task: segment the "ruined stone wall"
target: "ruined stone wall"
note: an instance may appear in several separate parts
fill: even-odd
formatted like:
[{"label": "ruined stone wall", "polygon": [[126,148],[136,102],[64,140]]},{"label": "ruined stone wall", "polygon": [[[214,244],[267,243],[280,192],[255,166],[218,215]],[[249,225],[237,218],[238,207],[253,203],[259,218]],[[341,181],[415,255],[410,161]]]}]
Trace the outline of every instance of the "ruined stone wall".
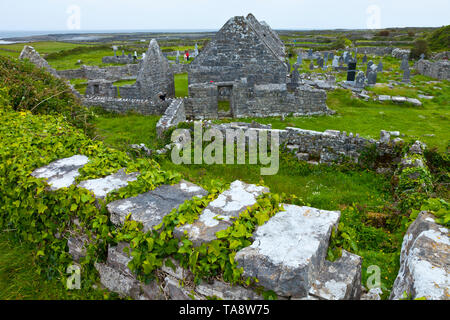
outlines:
[{"label": "ruined stone wall", "polygon": [[229,81],[235,81],[243,78],[247,78],[249,82],[258,84],[271,83],[286,83],[287,66],[261,39],[244,17],[234,17],[228,21],[225,25],[208,44],[191,64],[189,76],[189,84]]},{"label": "ruined stone wall", "polygon": [[172,101],[172,102],[158,122],[156,126],[157,135],[162,138],[163,133],[172,127],[176,126],[180,123],[186,121],[186,117],[183,99],[176,99]]},{"label": "ruined stone wall", "polygon": [[440,61],[432,62],[428,60],[418,60],[414,66],[414,67],[420,74],[434,78],[442,80],[450,80],[450,62],[445,60]]},{"label": "ruined stone wall", "polygon": [[[358,159],[368,146],[375,145],[377,150],[380,155],[394,155],[395,151],[394,146],[402,140],[398,138],[391,139],[391,134],[383,130],[380,133],[380,140],[362,138],[357,134],[342,132],[335,130],[328,130],[321,132],[296,128],[288,127],[284,130],[272,129],[263,126],[247,123],[227,123],[223,124],[209,124],[210,127],[220,130],[224,135],[227,129],[242,129],[245,133],[247,130],[266,131],[269,139],[273,132],[277,133],[279,137],[280,145],[284,145],[287,150],[296,154],[299,160],[314,160],[323,163],[331,163],[346,158],[358,163]],[[248,144],[248,135],[245,143]]]},{"label": "ruined stone wall", "polygon": [[324,90],[315,89],[309,86],[300,86],[292,92],[288,92],[286,84],[271,84],[250,86],[237,82],[218,82],[209,84],[195,84],[189,86],[189,97],[186,103],[186,113],[187,117],[197,119],[215,119],[219,116],[218,112],[219,88],[223,86],[232,87],[230,100],[231,114],[235,118],[250,117],[256,117],[279,116],[288,114],[299,115],[304,115],[325,114],[330,112],[326,104],[327,95]]},{"label": "ruined stone wall", "polygon": [[102,63],[106,64],[110,63],[127,64],[132,64],[135,62],[133,57],[125,56],[104,56],[102,59]]},{"label": "ruined stone wall", "polygon": [[85,96],[95,96],[106,97],[117,98],[118,96],[118,87],[114,86],[112,81],[110,81],[102,79],[97,79],[99,80],[92,80],[88,81],[88,84],[86,89]]},{"label": "ruined stone wall", "polygon": [[214,119],[218,118],[218,90],[216,84],[193,84],[189,86],[189,97],[185,99],[185,108],[186,116],[190,118],[201,119]]},{"label": "ruined stone wall", "polygon": [[107,111],[114,112],[122,114],[132,111],[139,113],[143,115],[162,115],[168,107],[172,101],[171,99],[165,101],[157,102],[157,103],[151,100],[127,99],[118,98],[98,97],[87,97],[82,100],[83,105],[90,107],[97,106],[102,108]]},{"label": "ruined stone wall", "polygon": [[190,64],[186,64],[178,63],[180,64],[173,63],[175,64],[170,64],[170,66],[172,74],[175,74],[188,73],[190,69]]},{"label": "ruined stone wall", "polygon": [[114,81],[130,79],[136,79],[139,68],[139,64],[128,64],[124,66],[113,66],[102,68],[95,66],[87,66],[83,65],[80,69],[58,70],[57,72],[59,76],[68,79],[89,79],[87,80],[104,79]]}]

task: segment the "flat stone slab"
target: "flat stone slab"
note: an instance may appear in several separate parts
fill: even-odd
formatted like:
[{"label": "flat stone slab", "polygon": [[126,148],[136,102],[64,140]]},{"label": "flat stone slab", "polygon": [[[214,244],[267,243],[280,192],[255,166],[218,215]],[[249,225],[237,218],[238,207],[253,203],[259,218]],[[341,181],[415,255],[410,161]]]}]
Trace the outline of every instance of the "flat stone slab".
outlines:
[{"label": "flat stone slab", "polygon": [[387,95],[379,95],[378,98],[379,101],[391,101],[391,96]]},{"label": "flat stone slab", "polygon": [[122,225],[127,215],[131,213],[131,219],[143,223],[144,227],[144,231],[148,231],[155,226],[161,223],[164,216],[170,213],[172,209],[177,208],[187,200],[191,199],[196,196],[201,197],[207,195],[207,191],[196,185],[183,180],[175,185],[164,185],[146,193],[131,198],[115,201],[108,204],[107,208],[111,215],[110,218],[112,223],[116,225]]},{"label": "flat stone slab", "polygon": [[243,267],[245,277],[256,277],[261,285],[267,289],[275,291],[278,295],[286,297],[306,297],[325,260],[332,230],[337,226],[340,216],[340,211],[328,211],[307,207],[302,207],[284,204],[285,211],[279,212],[265,224],[257,228],[254,234],[254,241],[252,245],[241,250],[236,254],[235,259],[238,263],[239,267]]},{"label": "flat stone slab", "polygon": [[399,103],[403,103],[407,101],[408,100],[404,97],[400,96],[393,96],[392,99],[393,102]]},{"label": "flat stone slab", "polygon": [[392,289],[390,299],[397,300],[403,298],[403,294],[405,293],[413,298],[420,298],[424,297],[428,300],[450,300],[450,241],[448,236],[449,230],[443,226],[436,223],[432,214],[422,211],[408,229],[403,240],[400,259],[400,269]]},{"label": "flat stone slab", "polygon": [[79,187],[87,189],[93,193],[97,199],[102,199],[106,197],[108,193],[119,189],[128,185],[129,182],[137,180],[137,177],[141,174],[137,172],[126,174],[124,169],[120,169],[119,171],[114,174],[108,176],[103,178],[86,180],[78,184],[78,188]]},{"label": "flat stone slab", "polygon": [[216,232],[226,229],[231,226],[233,222],[231,218],[240,216],[238,215],[256,203],[256,198],[264,193],[270,192],[268,188],[251,184],[247,184],[238,180],[231,183],[230,188],[222,193],[204,209],[198,220],[191,224],[182,226],[174,229],[174,236],[180,238],[186,232],[190,240],[197,246],[216,239]]},{"label": "flat stone slab", "polygon": [[413,104],[415,106],[422,106],[422,102],[419,100],[415,98],[406,98],[406,102]]},{"label": "flat stone slab", "polygon": [[37,169],[32,172],[31,175],[37,178],[46,178],[51,190],[54,191],[65,187],[69,187],[74,183],[76,178],[79,174],[78,170],[88,163],[89,159],[83,155],[74,155],[74,156],[67,158],[57,160],[43,167]]},{"label": "flat stone slab", "polygon": [[339,259],[333,262],[325,260],[324,265],[316,280],[312,284],[309,294],[318,298],[328,300],[359,300],[361,296],[361,269],[362,259],[361,257],[343,250],[342,255]]}]

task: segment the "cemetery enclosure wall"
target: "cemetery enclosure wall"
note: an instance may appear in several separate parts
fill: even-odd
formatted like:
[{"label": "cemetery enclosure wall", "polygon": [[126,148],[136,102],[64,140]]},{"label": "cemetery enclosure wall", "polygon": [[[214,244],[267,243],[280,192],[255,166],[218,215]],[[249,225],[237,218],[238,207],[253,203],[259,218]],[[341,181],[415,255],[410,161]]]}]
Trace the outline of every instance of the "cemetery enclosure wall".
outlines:
[{"label": "cemetery enclosure wall", "polygon": [[117,113],[122,114],[132,111],[139,113],[143,115],[162,115],[166,110],[171,103],[173,99],[169,99],[165,101],[156,102],[149,100],[127,99],[114,98],[102,97],[96,97],[94,98],[84,98],[82,102],[85,106],[92,107],[100,107],[108,111]]},{"label": "cemetery enclosure wall", "polygon": [[139,68],[139,64],[128,64],[123,66],[113,66],[102,68],[95,66],[83,66],[79,69],[59,70],[57,72],[60,77],[68,79],[89,79],[87,80],[103,79],[112,81],[116,81],[126,79],[136,79]]}]

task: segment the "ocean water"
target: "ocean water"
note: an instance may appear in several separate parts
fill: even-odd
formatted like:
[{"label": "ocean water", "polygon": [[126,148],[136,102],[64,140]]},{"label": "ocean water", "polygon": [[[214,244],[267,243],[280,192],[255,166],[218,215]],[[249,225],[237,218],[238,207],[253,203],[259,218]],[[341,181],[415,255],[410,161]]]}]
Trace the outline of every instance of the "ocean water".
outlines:
[{"label": "ocean water", "polygon": [[0,30],[0,45],[1,43],[5,44],[5,39],[10,38],[24,37],[33,36],[53,34],[78,34],[101,33],[163,33],[179,33],[210,32],[214,32],[218,30],[212,29],[162,29],[160,30],[154,29],[152,30],[73,30],[33,31],[4,31]]}]

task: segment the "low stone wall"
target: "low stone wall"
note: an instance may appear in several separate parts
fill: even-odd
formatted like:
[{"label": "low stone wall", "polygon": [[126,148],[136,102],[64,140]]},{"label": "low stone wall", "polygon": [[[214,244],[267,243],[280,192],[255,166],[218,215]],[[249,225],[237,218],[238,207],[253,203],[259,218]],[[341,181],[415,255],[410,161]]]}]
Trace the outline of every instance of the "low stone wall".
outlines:
[{"label": "low stone wall", "polygon": [[104,56],[102,59],[102,63],[106,64],[110,63],[127,64],[131,64],[135,62],[133,57],[130,58],[129,56]]},{"label": "low stone wall", "polygon": [[[225,135],[226,129],[240,129],[246,132],[247,130],[266,131],[269,138],[276,130],[280,140],[280,145],[284,145],[287,150],[295,154],[299,160],[309,161],[311,160],[322,163],[327,163],[338,162],[346,158],[350,159],[353,162],[358,162],[361,155],[369,145],[375,145],[379,155],[395,155],[394,148],[396,144],[401,142],[402,140],[398,138],[391,139],[392,134],[383,130],[380,133],[380,140],[362,138],[357,134],[342,132],[335,130],[327,130],[323,132],[302,129],[298,128],[288,127],[284,130],[272,129],[257,124],[243,123],[227,123],[225,124],[209,124],[209,127],[217,129]],[[248,144],[248,134],[245,142]]]},{"label": "low stone wall", "polygon": [[80,69],[59,70],[57,72],[59,76],[68,79],[89,79],[87,80],[103,79],[113,81],[123,80],[130,79],[136,79],[140,64],[128,64],[124,66],[114,66],[102,68],[95,66],[87,66],[83,65]]},{"label": "low stone wall", "polygon": [[111,112],[121,113],[122,114],[127,112],[132,111],[145,115],[162,115],[171,103],[172,99],[155,103],[154,101],[150,100],[128,99],[113,98],[97,97],[85,97],[82,101],[84,105],[90,107],[97,106]]},{"label": "low stone wall", "polygon": [[437,60],[448,59],[446,60],[450,59],[450,51],[443,51],[445,52],[440,52],[433,55],[432,58],[432,59]]},{"label": "low stone wall", "polygon": [[187,73],[189,72],[190,64],[186,64],[178,63],[180,64],[175,63],[171,63],[170,66],[172,73],[175,74]]},{"label": "low stone wall", "polygon": [[403,59],[404,56],[407,56],[409,59],[410,51],[409,49],[394,48],[396,49],[393,49],[391,54],[392,56],[393,57],[397,59]]},{"label": "low stone wall", "polygon": [[394,48],[392,47],[371,47],[367,46],[369,47],[358,47],[358,53],[361,54],[375,55],[380,56],[391,55]]},{"label": "low stone wall", "polygon": [[418,60],[414,66],[414,67],[420,74],[434,78],[442,80],[450,80],[450,62],[445,60],[440,61],[432,62],[428,60]]},{"label": "low stone wall", "polygon": [[177,99],[172,101],[172,102],[158,122],[156,126],[157,135],[162,138],[163,133],[170,128],[175,126],[182,122],[186,121],[186,117],[183,99]]}]

